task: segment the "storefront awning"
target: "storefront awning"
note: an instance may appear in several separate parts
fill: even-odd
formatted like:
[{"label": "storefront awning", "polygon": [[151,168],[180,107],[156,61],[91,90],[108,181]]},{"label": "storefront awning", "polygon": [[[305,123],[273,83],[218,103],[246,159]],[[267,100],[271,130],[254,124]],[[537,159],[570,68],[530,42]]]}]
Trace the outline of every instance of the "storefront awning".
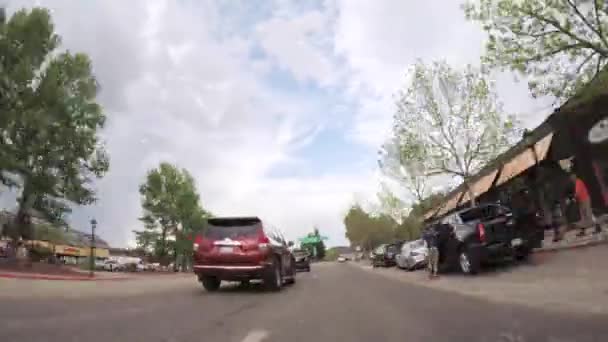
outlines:
[{"label": "storefront awning", "polygon": [[438,211],[437,215],[443,215],[450,211],[456,207],[458,203],[458,199],[460,198],[461,193],[457,193],[451,197],[446,201],[444,207],[443,205],[439,211]]},{"label": "storefront awning", "polygon": [[552,132],[540,140],[534,145],[534,149],[539,162],[545,159],[546,158],[553,139],[553,132]]},{"label": "storefront awning", "polygon": [[532,149],[526,148],[524,151],[512,159],[508,162],[502,167],[500,176],[495,185],[500,185],[505,183],[523,172],[531,167],[536,164],[536,160]]},{"label": "storefront awning", "polygon": [[[488,190],[492,185],[498,171],[495,170],[490,173],[474,182],[471,186],[471,189],[475,196],[476,197],[481,195],[488,191]],[[467,190],[459,204],[464,203],[470,201],[470,196]]]},{"label": "storefront awning", "polygon": [[427,220],[435,216],[435,215],[438,211],[437,208],[433,208],[424,214],[424,219]]}]

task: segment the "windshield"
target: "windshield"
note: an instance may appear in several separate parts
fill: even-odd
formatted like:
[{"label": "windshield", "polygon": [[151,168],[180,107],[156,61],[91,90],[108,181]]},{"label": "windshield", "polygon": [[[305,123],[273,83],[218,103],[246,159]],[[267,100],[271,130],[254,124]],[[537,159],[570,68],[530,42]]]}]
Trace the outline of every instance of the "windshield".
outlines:
[{"label": "windshield", "polygon": [[387,252],[390,253],[397,253],[398,251],[398,247],[395,245],[391,245],[387,247]]},{"label": "windshield", "polygon": [[215,226],[209,226],[204,235],[206,238],[214,240],[219,240],[227,238],[233,239],[242,238],[250,238],[258,236],[258,227],[254,225],[255,226],[233,226],[229,227]]},{"label": "windshield", "polygon": [[379,254],[383,254],[386,248],[386,245],[381,245],[377,247],[374,251],[374,253]]}]

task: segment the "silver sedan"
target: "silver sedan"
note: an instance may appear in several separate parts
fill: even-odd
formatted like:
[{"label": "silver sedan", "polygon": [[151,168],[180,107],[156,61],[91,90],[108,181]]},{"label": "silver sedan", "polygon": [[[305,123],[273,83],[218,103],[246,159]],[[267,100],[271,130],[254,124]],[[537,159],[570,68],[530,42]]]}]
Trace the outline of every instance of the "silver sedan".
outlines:
[{"label": "silver sedan", "polygon": [[399,254],[396,257],[396,262],[398,267],[404,269],[411,271],[425,266],[427,262],[428,250],[423,240],[416,240],[404,243]]}]

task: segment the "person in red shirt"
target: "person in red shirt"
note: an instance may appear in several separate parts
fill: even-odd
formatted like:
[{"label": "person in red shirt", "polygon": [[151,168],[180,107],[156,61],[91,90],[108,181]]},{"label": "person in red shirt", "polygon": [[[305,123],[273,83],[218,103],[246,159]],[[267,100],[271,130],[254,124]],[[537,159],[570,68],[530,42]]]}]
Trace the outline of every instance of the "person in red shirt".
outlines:
[{"label": "person in red shirt", "polygon": [[574,183],[575,187],[575,198],[579,208],[580,218],[580,231],[577,236],[584,236],[585,230],[588,226],[595,225],[597,226],[593,212],[590,198],[589,193],[587,187],[584,182],[574,174],[571,174],[571,178]]}]

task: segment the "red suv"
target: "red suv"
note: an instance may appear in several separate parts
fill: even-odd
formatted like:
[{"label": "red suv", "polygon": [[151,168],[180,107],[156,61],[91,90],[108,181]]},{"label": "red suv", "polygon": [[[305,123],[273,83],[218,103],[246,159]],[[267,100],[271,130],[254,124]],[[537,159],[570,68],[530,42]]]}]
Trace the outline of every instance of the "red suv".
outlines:
[{"label": "red suv", "polygon": [[207,291],[214,291],[219,289],[222,280],[247,282],[253,279],[261,279],[268,290],[279,291],[284,283],[291,284],[295,283],[295,260],[288,247],[293,243],[287,244],[281,233],[276,229],[265,227],[260,219],[256,217],[227,217],[209,219],[207,228],[203,234],[195,237],[193,258],[194,272]]}]

